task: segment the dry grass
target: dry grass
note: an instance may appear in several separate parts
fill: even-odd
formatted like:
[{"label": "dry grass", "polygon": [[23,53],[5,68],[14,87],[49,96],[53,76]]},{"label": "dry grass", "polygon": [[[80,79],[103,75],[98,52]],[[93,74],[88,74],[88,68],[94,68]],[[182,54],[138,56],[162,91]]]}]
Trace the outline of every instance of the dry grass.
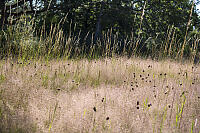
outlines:
[{"label": "dry grass", "polygon": [[158,62],[149,60],[118,58],[111,59],[87,60],[53,60],[48,62],[42,61],[29,61],[23,62],[11,60],[0,60],[0,132],[52,132],[56,133],[87,132],[129,132],[134,133],[162,132],[166,133],[171,132],[181,132],[185,133],[192,132],[196,133],[200,132],[200,68],[198,65],[194,66],[189,63],[182,64],[170,61],[164,61]]}]

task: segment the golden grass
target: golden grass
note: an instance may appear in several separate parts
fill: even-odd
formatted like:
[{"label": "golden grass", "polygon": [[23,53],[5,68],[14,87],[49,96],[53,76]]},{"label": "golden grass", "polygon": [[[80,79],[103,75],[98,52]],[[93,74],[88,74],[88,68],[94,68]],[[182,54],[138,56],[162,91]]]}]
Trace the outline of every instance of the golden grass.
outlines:
[{"label": "golden grass", "polygon": [[25,62],[10,60],[0,60],[0,132],[52,132],[56,133],[87,132],[129,132],[133,133],[148,132],[162,132],[166,133],[171,132],[200,132],[200,66],[187,63],[183,64],[170,61],[162,61],[158,62],[150,60],[144,60],[133,58],[129,59],[125,58],[106,58],[108,59],[90,60],[51,60],[50,62],[29,60]]}]

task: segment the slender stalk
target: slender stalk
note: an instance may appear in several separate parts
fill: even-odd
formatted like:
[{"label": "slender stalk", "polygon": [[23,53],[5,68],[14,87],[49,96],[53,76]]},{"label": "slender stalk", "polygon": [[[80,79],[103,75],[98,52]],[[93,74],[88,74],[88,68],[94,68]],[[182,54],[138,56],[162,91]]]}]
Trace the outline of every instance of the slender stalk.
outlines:
[{"label": "slender stalk", "polygon": [[181,50],[181,60],[183,57],[183,55],[186,43],[188,32],[189,27],[191,23],[191,19],[194,6],[195,2],[195,0],[193,0],[192,5],[190,12],[190,14],[189,19],[187,24],[186,31],[183,44]]},{"label": "slender stalk", "polygon": [[135,51],[134,49],[135,53],[136,55],[136,51],[139,44],[140,39],[140,35],[142,31],[142,24],[144,15],[147,2],[147,0],[146,0],[144,4],[141,17],[140,22],[139,30],[138,37],[136,42]]}]

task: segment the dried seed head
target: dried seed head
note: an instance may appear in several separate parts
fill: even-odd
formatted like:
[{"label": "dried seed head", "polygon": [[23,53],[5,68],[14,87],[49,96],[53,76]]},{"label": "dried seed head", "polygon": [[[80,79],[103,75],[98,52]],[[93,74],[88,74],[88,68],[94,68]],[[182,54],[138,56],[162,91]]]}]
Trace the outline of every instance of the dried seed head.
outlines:
[{"label": "dried seed head", "polygon": [[106,120],[109,120],[109,117],[107,117]]},{"label": "dried seed head", "polygon": [[96,107],[93,107],[93,109],[96,113]]},{"label": "dried seed head", "polygon": [[148,64],[148,68],[151,68],[153,66],[149,65]]},{"label": "dried seed head", "polygon": [[104,98],[102,98],[102,102],[104,102]]},{"label": "dried seed head", "polygon": [[148,107],[152,106],[151,102],[149,105],[148,103]]}]

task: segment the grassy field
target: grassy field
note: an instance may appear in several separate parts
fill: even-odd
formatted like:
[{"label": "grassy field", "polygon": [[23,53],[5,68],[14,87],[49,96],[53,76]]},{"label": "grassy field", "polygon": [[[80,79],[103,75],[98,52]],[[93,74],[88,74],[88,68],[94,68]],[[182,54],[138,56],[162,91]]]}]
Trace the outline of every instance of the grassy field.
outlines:
[{"label": "grassy field", "polygon": [[90,133],[103,132],[117,133],[115,132],[146,133],[200,133],[200,69],[199,65],[194,65],[188,62],[180,63],[169,60],[161,61],[144,60],[136,58],[118,58],[114,57],[95,60],[89,60],[85,59],[77,60],[62,59],[46,61],[38,60],[18,60],[8,59],[0,61],[0,132],[22,133],[33,132],[40,133],[38,132],[67,133],[83,132]]}]

